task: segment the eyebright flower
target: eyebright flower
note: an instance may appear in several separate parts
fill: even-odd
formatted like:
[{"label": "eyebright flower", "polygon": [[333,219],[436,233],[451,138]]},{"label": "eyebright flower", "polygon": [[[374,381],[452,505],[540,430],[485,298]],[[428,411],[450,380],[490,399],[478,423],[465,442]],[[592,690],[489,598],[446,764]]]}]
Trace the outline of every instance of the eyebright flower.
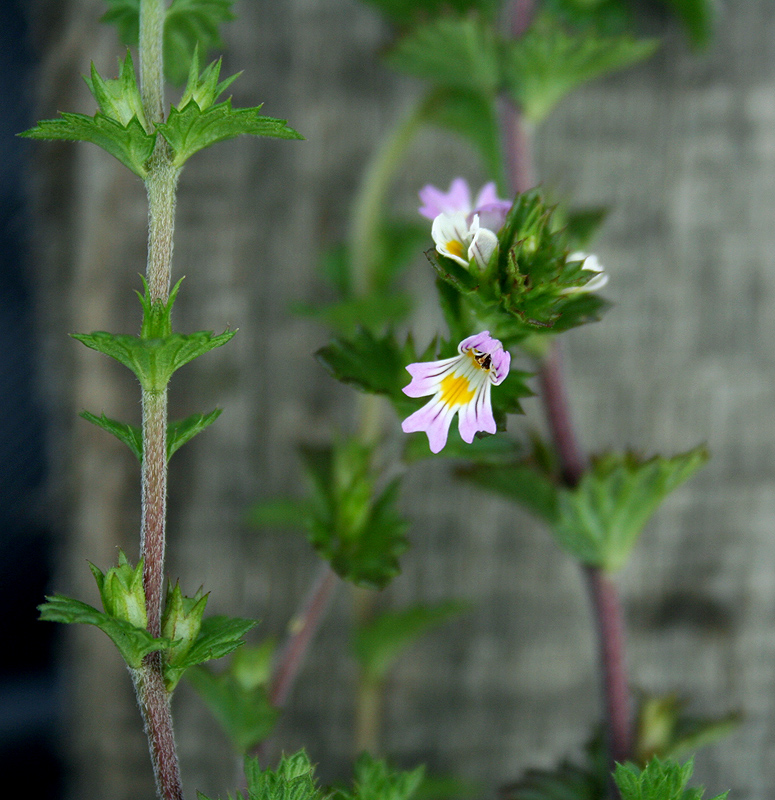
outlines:
[{"label": "eyebright flower", "polygon": [[585,285],[567,287],[561,290],[560,294],[570,294],[596,292],[608,283],[608,276],[595,254],[589,255],[580,251],[569,254],[566,262],[583,261],[582,270],[589,271],[595,273]]},{"label": "eyebright flower", "polygon": [[500,341],[491,337],[487,330],[461,341],[458,347],[459,355],[438,361],[413,363],[405,367],[412,377],[411,383],[402,389],[410,397],[434,396],[427,404],[404,420],[402,426],[404,433],[426,431],[432,453],[438,453],[446,444],[453,415],[458,412],[458,426],[461,437],[466,443],[471,443],[477,430],[495,434],[496,426],[492,411],[490,395],[492,385],[499,385],[508,376],[510,365],[510,353],[504,350]]},{"label": "eyebright flower", "polygon": [[487,183],[478,194],[475,203],[471,204],[471,193],[467,182],[461,178],[455,178],[446,193],[431,185],[427,185],[418,193],[423,204],[419,210],[420,214],[433,221],[432,234],[438,252],[465,267],[473,260],[481,268],[485,267],[497,246],[497,232],[504,223],[512,202],[498,199],[494,182]]}]

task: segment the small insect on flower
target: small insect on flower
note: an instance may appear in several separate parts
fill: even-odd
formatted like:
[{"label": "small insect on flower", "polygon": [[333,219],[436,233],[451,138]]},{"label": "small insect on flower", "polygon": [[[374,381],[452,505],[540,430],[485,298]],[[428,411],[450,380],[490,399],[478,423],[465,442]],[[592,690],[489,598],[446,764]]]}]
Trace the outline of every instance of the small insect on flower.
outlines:
[{"label": "small insect on flower", "polygon": [[496,433],[496,425],[492,411],[490,394],[492,385],[499,385],[508,376],[510,365],[510,353],[504,350],[500,341],[491,337],[487,330],[461,341],[458,347],[459,355],[438,361],[413,363],[405,367],[412,377],[411,383],[402,389],[410,397],[434,396],[428,403],[403,421],[402,428],[405,433],[423,431],[428,435],[430,451],[437,453],[445,446],[451,421],[455,413],[459,415],[458,426],[461,437],[466,443],[471,443],[477,431]]}]

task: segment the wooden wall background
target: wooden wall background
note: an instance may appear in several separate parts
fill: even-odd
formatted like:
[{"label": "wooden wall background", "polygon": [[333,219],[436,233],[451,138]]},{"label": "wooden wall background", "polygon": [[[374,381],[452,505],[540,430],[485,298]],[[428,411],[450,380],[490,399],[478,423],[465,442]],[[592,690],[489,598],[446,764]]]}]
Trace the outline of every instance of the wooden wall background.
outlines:
[{"label": "wooden wall background", "polygon": [[[621,581],[628,619],[632,682],[645,690],[686,694],[696,714],[720,714],[737,707],[748,715],[738,733],[698,756],[696,776],[713,793],[729,788],[734,800],[765,800],[775,789],[775,295],[775,6],[769,0],[726,2],[714,47],[707,54],[690,54],[680,33],[670,28],[664,49],[646,65],[581,90],[565,101],[536,137],[536,157],[542,181],[576,202],[614,207],[597,249],[612,277],[606,294],[617,304],[603,322],[565,337],[575,417],[589,449],[627,447],[670,454],[706,441],[714,456],[709,466],[670,500],[650,525]],[[234,342],[176,375],[170,400],[178,416],[222,406],[220,422],[173,459],[168,570],[191,592],[201,584],[212,592],[209,611],[262,618],[261,632],[279,635],[315,572],[316,560],[302,536],[254,533],[242,519],[254,499],[299,489],[294,442],[321,439],[349,423],[354,397],[331,381],[310,355],[326,341],[324,331],[289,314],[288,305],[319,295],[312,268],[319,248],[342,237],[362,168],[382,134],[409,104],[418,87],[382,69],[374,55],[388,37],[378,16],[354,0],[237,0],[238,23],[227,26],[225,72],[246,71],[233,88],[237,106],[265,102],[265,113],[285,118],[308,138],[305,143],[239,140],[203,153],[186,167],[180,189],[174,272],[187,275],[175,314],[180,330],[240,328]],[[414,468],[402,502],[414,524],[402,574],[380,600],[386,607],[462,596],[476,605],[464,622],[427,638],[403,659],[390,680],[384,739],[385,752],[406,767],[419,762],[482,782],[482,797],[529,766],[546,766],[579,748],[599,710],[587,601],[578,572],[539,526],[504,503],[452,482],[444,465]],[[140,311],[132,292],[144,267],[144,187],[108,156],[90,145],[32,144],[40,323],[44,346],[39,375],[51,411],[51,513],[61,537],[61,569],[56,588],[96,604],[97,592],[84,560],[108,567],[119,545],[137,557],[138,479],[132,457],[116,441],[74,416],[81,409],[139,420],[138,392],[126,371],[66,338],[71,331],[137,331]],[[115,800],[153,796],[150,769],[128,677],[107,638],[91,629],[63,631],[68,715],[61,742],[72,762],[72,798]],[[307,747],[326,780],[347,775],[351,754],[353,664],[346,651],[352,603],[341,589],[278,735],[283,748]],[[80,77],[93,59],[102,74],[111,73],[121,49],[112,31],[96,23],[105,6],[97,0],[39,0],[34,5],[42,57],[38,86],[42,118],[64,109],[91,112],[93,104]],[[236,784],[234,759],[197,698],[185,685],[176,696],[177,727],[187,793],[224,794]],[[464,174],[476,183],[482,178],[465,148],[441,135],[426,134],[396,185],[395,204],[411,215],[419,186]],[[422,310],[432,282],[421,257],[411,278]],[[437,321],[421,311],[417,328],[429,337]],[[528,401],[530,423],[541,424],[537,403]],[[669,30],[666,20],[653,19],[654,32]]]}]

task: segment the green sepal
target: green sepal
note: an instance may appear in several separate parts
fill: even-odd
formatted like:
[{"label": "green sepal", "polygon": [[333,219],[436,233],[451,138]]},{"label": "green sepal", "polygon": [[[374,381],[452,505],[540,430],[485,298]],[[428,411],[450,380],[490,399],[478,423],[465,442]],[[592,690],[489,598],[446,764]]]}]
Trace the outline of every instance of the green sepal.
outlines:
[{"label": "green sepal", "polygon": [[355,630],[352,644],[355,655],[365,679],[371,682],[378,683],[384,679],[395,661],[403,652],[425,633],[435,627],[443,624],[469,610],[470,604],[458,601],[448,601],[434,605],[419,605],[397,611],[383,612]]},{"label": "green sepal", "polygon": [[[189,70],[189,65],[197,48],[203,53],[222,46],[219,30],[220,25],[235,18],[231,10],[233,0],[173,0],[166,12],[164,27],[164,60],[166,77],[173,83],[179,85],[185,81]],[[103,22],[117,25],[120,40],[127,45],[137,45],[139,34],[139,12],[140,0],[106,0],[110,8],[101,18]]]},{"label": "green sepal", "polygon": [[[167,429],[167,460],[183,445],[214,422],[222,414],[222,409],[215,409],[207,414],[194,414],[184,419],[170,422]],[[80,416],[95,425],[102,428],[113,435],[128,446],[137,459],[142,462],[143,445],[142,440],[142,431],[140,427],[118,421],[107,417],[104,413],[99,417],[85,410],[80,412]]]},{"label": "green sepal", "polygon": [[498,42],[492,27],[473,16],[467,17],[444,16],[428,23],[416,26],[405,36],[399,40],[387,57],[388,63],[397,70],[432,81],[434,85],[449,89],[475,91],[494,97],[500,87],[500,72]]},{"label": "green sepal", "polygon": [[117,565],[104,573],[92,564],[88,564],[98,586],[104,608],[102,612],[83,602],[61,595],[48,596],[45,603],[39,606],[40,619],[53,622],[91,624],[97,627],[109,636],[130,668],[139,669],[145,656],[151,652],[168,649],[177,643],[165,637],[155,638],[144,628],[147,623],[144,592],[142,584],[142,559],[134,569],[120,550]]},{"label": "green sepal", "polygon": [[[289,756],[283,755],[275,770],[262,770],[257,758],[245,758],[245,774],[247,782],[249,800],[325,800],[327,795],[319,787],[312,763],[304,750]],[[238,791],[237,798],[241,797]]]},{"label": "green sepal", "polygon": [[353,790],[340,789],[336,792],[335,800],[410,800],[416,796],[424,778],[426,768],[422,765],[410,771],[397,770],[381,759],[377,759],[365,751],[357,759],[354,768]]},{"label": "green sepal", "polygon": [[709,718],[699,718],[685,714],[686,702],[673,693],[665,696],[653,696],[641,695],[638,699],[638,705],[634,729],[635,737],[633,752],[635,761],[642,765],[655,756],[674,759],[682,758],[705,746],[716,743],[739,727],[743,718],[739,712],[731,712],[721,717]]},{"label": "green sepal", "polygon": [[226,671],[217,673],[206,667],[200,666],[189,667],[184,677],[193,686],[224,730],[237,751],[243,754],[251,752],[270,735],[278,720],[279,710],[270,705],[267,686],[271,672],[271,660],[275,642],[268,640],[256,647],[244,646],[236,651]]},{"label": "green sepal", "polygon": [[116,158],[138,176],[144,179],[148,173],[146,164],[154,149],[156,134],[148,134],[139,120],[135,117],[125,125],[98,112],[93,118],[83,114],[62,112],[59,119],[39,121],[35,127],[18,135],[23,137],[39,140],[51,140],[84,141],[96,144]]},{"label": "green sepal", "polygon": [[222,58],[212,62],[200,73],[199,53],[197,44],[192,58],[187,81],[182,97],[178,104],[178,108],[184,108],[191,100],[195,101],[200,109],[205,110],[213,105],[217,98],[239,77],[241,73],[233,75],[223,81],[219,82],[220,71],[222,66]]},{"label": "green sepal", "polygon": [[169,586],[161,622],[161,635],[176,643],[168,651],[164,670],[166,687],[170,692],[177,683],[184,670],[178,668],[198,637],[202,624],[202,617],[207,603],[208,595],[203,594],[201,587],[192,598],[183,596],[177,581],[174,586]]},{"label": "green sepal", "polygon": [[188,648],[173,661],[165,664],[164,670],[165,682],[169,691],[175,686],[184,672],[190,667],[212,660],[222,658],[244,644],[244,635],[258,623],[253,620],[220,616],[214,616],[203,620],[195,638]]},{"label": "green sepal", "polygon": [[241,109],[232,109],[231,98],[202,110],[195,100],[191,98],[185,106],[180,109],[172,107],[166,121],[156,125],[157,131],[167,140],[173,151],[173,164],[180,168],[193,154],[218,142],[228,140],[244,134],[264,136],[286,139],[304,139],[299,133],[287,126],[286,121],[259,115],[261,106]]},{"label": "green sepal", "polygon": [[542,122],[558,102],[567,94],[584,83],[633,65],[650,57],[660,45],[657,39],[637,39],[629,35],[601,36],[589,30],[572,33],[566,31],[558,19],[546,13],[537,20],[523,36],[516,40],[502,43],[502,54],[505,88],[519,106],[526,118],[534,123]]},{"label": "green sepal", "polygon": [[132,567],[123,551],[118,550],[118,566],[109,568],[106,574],[89,561],[89,566],[97,584],[105,613],[113,617],[123,620],[140,629],[145,629],[147,625],[146,601],[143,583],[143,559],[139,561],[136,567]]},{"label": "green sepal", "polygon": [[131,53],[128,49],[124,61],[119,60],[119,75],[117,79],[104,79],[100,76],[92,62],[89,78],[85,78],[88,87],[98,104],[101,113],[126,127],[134,117],[140,122],[144,130],[148,131],[149,127],[146,120],[140,91],[138,86]]},{"label": "green sepal", "polygon": [[[622,800],[702,800],[704,793],[702,788],[686,788],[693,771],[693,759],[681,765],[671,760],[662,761],[655,756],[642,770],[631,764],[617,764],[614,774],[614,779],[621,795]],[[725,800],[728,791],[716,796],[713,800]]]}]

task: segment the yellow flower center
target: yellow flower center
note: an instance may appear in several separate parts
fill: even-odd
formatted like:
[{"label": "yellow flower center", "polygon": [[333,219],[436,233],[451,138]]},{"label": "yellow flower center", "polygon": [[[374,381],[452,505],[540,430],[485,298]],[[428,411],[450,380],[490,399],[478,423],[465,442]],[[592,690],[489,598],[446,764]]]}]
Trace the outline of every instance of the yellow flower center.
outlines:
[{"label": "yellow flower center", "polygon": [[471,389],[470,383],[467,377],[463,375],[458,376],[454,375],[449,375],[441,381],[441,401],[450,406],[461,406],[466,404],[472,400],[475,395],[475,391]]},{"label": "yellow flower center", "polygon": [[456,240],[452,240],[446,243],[446,248],[449,253],[453,255],[461,258],[465,258],[465,252],[463,244],[459,241]]}]

